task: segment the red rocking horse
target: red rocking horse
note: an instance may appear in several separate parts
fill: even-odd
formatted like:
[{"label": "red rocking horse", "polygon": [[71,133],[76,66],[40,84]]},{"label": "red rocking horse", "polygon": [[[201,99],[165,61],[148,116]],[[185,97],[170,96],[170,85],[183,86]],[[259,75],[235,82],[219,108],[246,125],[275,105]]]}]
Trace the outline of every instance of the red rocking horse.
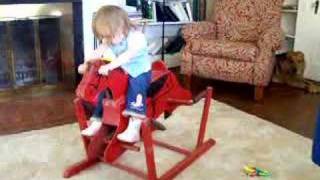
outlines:
[{"label": "red rocking horse", "polygon": [[[64,177],[68,178],[93,165],[99,162],[103,162],[133,174],[141,178],[152,180],[160,179],[165,180],[172,179],[212,147],[216,142],[212,139],[204,140],[210,105],[212,94],[211,86],[194,98],[193,99],[190,91],[183,89],[179,84],[175,76],[166,67],[162,61],[158,61],[152,64],[152,81],[148,92],[147,107],[147,118],[143,120],[141,131],[141,135],[145,150],[145,154],[147,167],[147,174],[141,171],[120,163],[115,160],[122,155],[126,150],[140,151],[140,147],[134,144],[121,142],[116,138],[117,134],[125,130],[127,125],[128,120],[121,113],[125,107],[125,98],[127,87],[127,80],[128,76],[120,69],[113,70],[108,76],[100,76],[97,72],[103,62],[97,62],[91,65],[90,71],[85,74],[76,91],[77,98],[74,101],[77,119],[81,130],[87,128],[87,121],[93,107],[96,103],[99,92],[103,91],[107,91],[107,98],[104,100],[103,125],[98,132],[92,137],[81,136],[83,141],[87,156],[84,160],[77,163],[67,168],[64,173]],[[164,127],[155,120],[163,113],[168,117],[179,105],[192,105],[202,98],[205,98],[205,100],[199,132],[196,147],[192,151],[152,139],[152,131]],[[157,176],[153,145],[156,145],[176,152],[186,156],[183,160],[179,162],[161,176]]]}]

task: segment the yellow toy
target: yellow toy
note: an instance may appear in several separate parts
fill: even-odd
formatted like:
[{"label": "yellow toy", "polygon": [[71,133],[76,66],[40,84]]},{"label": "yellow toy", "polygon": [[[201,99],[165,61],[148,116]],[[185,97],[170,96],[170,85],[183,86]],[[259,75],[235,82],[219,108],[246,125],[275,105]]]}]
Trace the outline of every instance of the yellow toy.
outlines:
[{"label": "yellow toy", "polygon": [[110,62],[115,59],[116,59],[116,56],[115,55],[110,48],[109,48],[105,50],[103,54],[101,59],[102,59],[103,61]]},{"label": "yellow toy", "polygon": [[252,177],[257,176],[267,177],[271,176],[271,173],[267,171],[260,168],[259,168],[252,166],[247,165],[245,166],[244,166],[243,170],[245,174]]}]

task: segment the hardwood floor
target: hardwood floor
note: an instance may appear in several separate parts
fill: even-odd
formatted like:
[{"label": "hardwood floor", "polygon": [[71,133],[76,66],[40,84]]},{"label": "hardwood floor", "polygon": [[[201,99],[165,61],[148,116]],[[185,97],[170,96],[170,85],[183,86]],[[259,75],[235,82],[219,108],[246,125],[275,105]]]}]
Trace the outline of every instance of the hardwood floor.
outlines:
[{"label": "hardwood floor", "polygon": [[[193,77],[192,92],[196,94],[209,85],[213,87],[215,91],[215,99],[228,104],[246,112],[250,113],[286,128],[297,133],[307,137],[312,138],[315,125],[316,114],[317,108],[320,104],[320,95],[307,94],[301,90],[292,88],[284,85],[272,84],[265,90],[265,96],[262,102],[255,102],[253,99],[254,87],[248,85],[203,79]],[[42,94],[31,93],[21,96],[11,97],[5,99],[1,97],[0,102],[0,135],[16,133],[29,130],[46,128],[67,123],[75,122],[75,118],[73,106],[74,92],[71,90],[63,90],[52,93]]]},{"label": "hardwood floor", "polygon": [[29,130],[39,129],[46,128],[67,123],[74,122],[75,118],[73,107],[73,103],[74,95],[73,91],[67,90],[57,90],[56,92],[44,93],[34,93],[34,92],[22,95],[17,96],[1,97],[0,102],[0,135],[16,133]]},{"label": "hardwood floor", "polygon": [[254,87],[249,85],[210,80],[193,77],[192,92],[195,93],[200,92],[204,88],[209,85],[213,87],[215,91],[215,99],[230,105],[248,113],[253,114],[290,130],[306,137],[312,138],[314,131],[317,112],[320,107],[320,94],[310,94],[306,93],[302,90],[289,87],[285,85],[272,83],[265,90],[264,99],[260,102],[254,101]]}]

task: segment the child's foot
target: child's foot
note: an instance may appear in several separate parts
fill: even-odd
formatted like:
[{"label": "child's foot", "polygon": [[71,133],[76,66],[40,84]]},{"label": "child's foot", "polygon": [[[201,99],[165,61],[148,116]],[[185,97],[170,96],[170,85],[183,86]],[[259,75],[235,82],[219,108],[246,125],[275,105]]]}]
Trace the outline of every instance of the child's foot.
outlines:
[{"label": "child's foot", "polygon": [[85,136],[92,136],[97,133],[100,128],[102,124],[101,119],[97,118],[90,118],[91,123],[90,126],[85,129],[81,131],[81,134]]},{"label": "child's foot", "polygon": [[129,119],[129,123],[127,129],[123,132],[117,135],[117,137],[120,141],[129,142],[127,143],[132,143],[140,141],[140,132],[141,120],[137,118],[132,117]]}]

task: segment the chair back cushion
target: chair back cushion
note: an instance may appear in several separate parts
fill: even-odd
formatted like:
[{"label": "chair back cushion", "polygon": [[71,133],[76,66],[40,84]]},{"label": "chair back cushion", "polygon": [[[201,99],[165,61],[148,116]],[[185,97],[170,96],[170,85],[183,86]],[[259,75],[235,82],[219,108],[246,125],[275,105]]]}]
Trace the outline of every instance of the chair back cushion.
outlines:
[{"label": "chair back cushion", "polygon": [[194,39],[192,40],[192,44],[190,47],[190,52],[194,55],[209,56],[218,58],[222,58],[236,60],[251,62],[253,62],[256,60],[258,52],[259,52],[257,46],[253,43],[248,42],[244,42],[221,40],[210,40],[204,39],[206,40],[199,38],[201,39]]},{"label": "chair back cushion", "polygon": [[256,41],[263,30],[275,25],[280,26],[282,0],[216,0],[215,5],[214,17],[213,18],[217,27],[217,39],[226,39],[236,41]]}]

